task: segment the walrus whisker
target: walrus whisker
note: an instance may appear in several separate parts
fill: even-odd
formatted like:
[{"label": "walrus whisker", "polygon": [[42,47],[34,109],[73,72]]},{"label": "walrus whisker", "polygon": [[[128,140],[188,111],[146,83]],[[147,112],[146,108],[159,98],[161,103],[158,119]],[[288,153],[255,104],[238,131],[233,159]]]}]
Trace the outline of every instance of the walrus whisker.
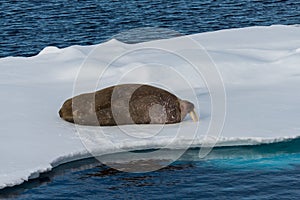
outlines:
[{"label": "walrus whisker", "polygon": [[194,111],[196,110],[193,110],[189,113],[191,117],[194,122],[198,122],[199,120],[199,118],[196,112]]}]

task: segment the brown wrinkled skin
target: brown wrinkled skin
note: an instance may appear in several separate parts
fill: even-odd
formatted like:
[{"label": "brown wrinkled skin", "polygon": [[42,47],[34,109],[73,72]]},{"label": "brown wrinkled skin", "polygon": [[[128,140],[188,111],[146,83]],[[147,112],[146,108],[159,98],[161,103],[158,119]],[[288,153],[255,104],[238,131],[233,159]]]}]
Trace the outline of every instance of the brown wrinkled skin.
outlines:
[{"label": "brown wrinkled skin", "polygon": [[[65,101],[59,112],[60,117],[69,122],[82,125],[99,126],[109,126],[131,124],[168,124],[181,122],[188,112],[190,112],[194,107],[192,103],[181,100],[174,95],[162,89],[148,85],[132,84],[124,84],[110,87],[91,93],[81,94]],[[184,102],[185,106],[181,106],[179,102]]]}]

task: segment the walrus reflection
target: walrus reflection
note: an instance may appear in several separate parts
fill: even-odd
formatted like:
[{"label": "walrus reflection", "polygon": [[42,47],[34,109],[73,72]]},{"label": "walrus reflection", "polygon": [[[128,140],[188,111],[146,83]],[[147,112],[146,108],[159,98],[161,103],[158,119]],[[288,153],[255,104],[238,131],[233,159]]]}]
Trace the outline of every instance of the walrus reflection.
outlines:
[{"label": "walrus reflection", "polygon": [[172,124],[181,122],[186,116],[189,113],[193,121],[199,121],[198,117],[194,109],[193,103],[181,99],[167,91],[150,85],[134,84],[123,84],[109,87],[92,93],[87,93],[76,96],[65,101],[59,112],[61,118],[69,122],[82,125],[99,126],[110,126],[132,124]]}]

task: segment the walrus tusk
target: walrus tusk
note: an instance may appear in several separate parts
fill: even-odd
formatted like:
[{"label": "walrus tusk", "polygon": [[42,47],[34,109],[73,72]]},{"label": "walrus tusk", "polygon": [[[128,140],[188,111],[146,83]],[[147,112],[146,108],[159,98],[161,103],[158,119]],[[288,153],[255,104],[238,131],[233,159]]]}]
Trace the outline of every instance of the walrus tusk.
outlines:
[{"label": "walrus tusk", "polygon": [[194,110],[189,113],[193,121],[195,122],[199,121],[199,119],[197,113],[196,114],[195,110]]}]

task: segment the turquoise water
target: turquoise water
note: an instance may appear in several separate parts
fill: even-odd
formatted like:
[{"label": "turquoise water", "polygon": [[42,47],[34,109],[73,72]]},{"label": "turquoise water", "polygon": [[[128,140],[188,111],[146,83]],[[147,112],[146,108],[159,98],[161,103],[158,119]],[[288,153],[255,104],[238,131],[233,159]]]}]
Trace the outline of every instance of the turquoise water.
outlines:
[{"label": "turquoise water", "polygon": [[300,139],[294,139],[294,140],[272,144],[252,146],[232,147],[215,148],[208,157],[204,160],[198,158],[199,148],[189,149],[180,159],[169,166],[154,172],[146,173],[131,173],[121,172],[104,165],[92,158],[65,164],[56,168],[51,172],[43,174],[39,178],[17,187],[3,190],[1,197],[20,199],[91,199],[99,198],[108,199],[180,199],[184,198],[197,199],[271,199],[277,198],[296,199],[300,199],[300,190],[299,185],[300,181]]},{"label": "turquoise water", "polygon": [[[65,164],[56,168],[52,171],[19,186],[0,190],[0,198],[33,199],[130,199],[197,199],[201,198],[206,199],[300,199],[300,139],[266,145],[216,148],[204,161],[198,158],[198,149],[189,149],[182,158],[166,168],[151,173],[127,173],[118,171],[99,163],[93,158]],[[261,25],[284,24],[300,24],[300,2],[292,0],[267,0],[263,1],[253,0],[196,0],[186,1],[182,0],[168,1],[123,1],[95,0],[77,1],[57,0],[42,1],[36,0],[26,1],[19,1],[1,0],[0,5],[0,19],[1,23],[0,40],[0,57],[13,56],[31,56],[36,54],[42,49],[47,46],[67,47],[73,45],[89,45],[107,41],[119,33],[133,28],[148,27],[154,27],[167,28],[184,34],[188,34],[225,29]],[[130,43],[150,40],[156,38],[147,38],[142,35],[135,37],[116,37],[122,41]]]}]

